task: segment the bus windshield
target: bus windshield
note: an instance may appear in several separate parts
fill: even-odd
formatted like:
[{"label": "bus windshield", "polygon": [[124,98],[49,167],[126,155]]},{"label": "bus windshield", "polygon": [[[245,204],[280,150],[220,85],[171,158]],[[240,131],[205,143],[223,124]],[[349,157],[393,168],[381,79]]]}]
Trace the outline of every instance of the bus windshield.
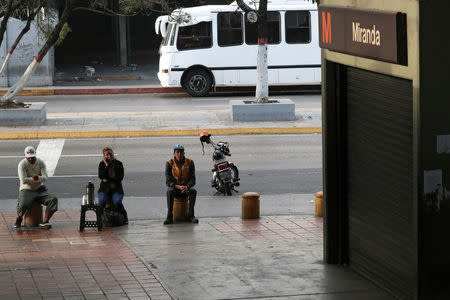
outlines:
[{"label": "bus windshield", "polygon": [[178,33],[177,46],[177,50],[188,50],[195,49],[208,48],[212,47],[212,22],[201,22],[194,25],[189,26],[185,26],[179,27]]},{"label": "bus windshield", "polygon": [[[162,46],[168,46],[169,44],[169,42],[174,33],[175,25],[174,23],[168,23],[167,26],[166,34],[161,43]],[[173,38],[172,39],[173,41]]]}]

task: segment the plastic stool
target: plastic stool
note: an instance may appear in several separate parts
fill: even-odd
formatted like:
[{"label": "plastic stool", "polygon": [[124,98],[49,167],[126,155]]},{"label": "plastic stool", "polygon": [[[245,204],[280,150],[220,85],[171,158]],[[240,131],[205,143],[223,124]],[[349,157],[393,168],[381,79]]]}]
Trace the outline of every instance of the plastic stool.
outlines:
[{"label": "plastic stool", "polygon": [[[103,208],[101,206],[93,204],[88,204],[86,205],[81,205],[80,223],[79,230],[80,232],[84,230],[85,227],[97,227],[98,231],[101,231],[103,226],[102,221]],[[96,215],[96,221],[86,221],[86,212],[88,211],[95,211]]]}]

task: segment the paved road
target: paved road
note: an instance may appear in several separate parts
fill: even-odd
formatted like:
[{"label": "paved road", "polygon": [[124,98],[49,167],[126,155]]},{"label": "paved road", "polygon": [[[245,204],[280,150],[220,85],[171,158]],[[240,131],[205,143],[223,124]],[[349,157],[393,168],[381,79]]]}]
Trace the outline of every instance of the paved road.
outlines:
[{"label": "paved road", "polygon": [[[203,97],[199,98],[187,97],[183,94],[129,94],[125,95],[104,95],[52,96],[18,97],[20,101],[31,102],[47,102],[47,111],[50,113],[65,113],[88,112],[102,112],[106,111],[110,112],[151,111],[188,110],[192,111],[197,110],[229,110],[229,101],[235,99],[245,99],[251,100],[255,97],[249,96],[239,96]],[[273,97],[284,98],[288,98],[295,102],[297,109],[316,110],[320,110],[321,102],[321,95],[282,95]]]},{"label": "paved road", "polygon": [[[54,169],[54,176],[47,181],[48,188],[61,198],[76,199],[66,203],[66,208],[77,208],[86,183],[91,180],[98,186],[97,167],[101,157],[101,148],[106,145],[112,146],[120,160],[124,162],[126,173],[124,184],[126,196],[136,200],[136,215],[139,215],[139,207],[150,205],[164,210],[165,181],[164,174],[164,163],[171,155],[171,147],[176,143],[184,143],[187,155],[195,160],[197,172],[197,187],[200,197],[216,199],[228,199],[222,196],[214,197],[214,190],[209,186],[212,148],[206,148],[206,154],[202,156],[201,145],[196,137],[147,137],[143,138],[43,140],[16,140],[2,141],[0,156],[0,200],[9,200],[9,210],[17,196],[18,181],[17,176],[17,164],[22,158],[23,148],[29,144],[42,149],[46,147],[55,153],[46,159],[49,169]],[[247,191],[256,191],[272,200],[272,213],[280,212],[277,207],[284,200],[288,211],[295,209],[295,195],[312,194],[322,189],[321,152],[321,135],[258,135],[220,136],[220,140],[229,141],[233,160],[239,168],[242,185],[239,189],[240,194],[227,200],[218,200],[209,211],[205,208],[205,215],[212,215],[220,209],[223,215],[235,215],[235,213],[227,212],[223,205],[227,205],[225,201],[238,201],[241,193]],[[59,156],[57,147],[61,147],[59,160],[54,158]],[[288,195],[281,200],[279,195]],[[161,216],[160,211],[153,216]]]}]

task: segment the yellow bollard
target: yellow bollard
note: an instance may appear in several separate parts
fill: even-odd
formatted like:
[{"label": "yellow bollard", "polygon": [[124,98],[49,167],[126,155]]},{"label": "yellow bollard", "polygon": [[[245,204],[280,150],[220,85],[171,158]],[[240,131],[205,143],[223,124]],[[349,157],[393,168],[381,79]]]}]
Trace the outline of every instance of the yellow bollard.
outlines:
[{"label": "yellow bollard", "polygon": [[247,192],[242,195],[242,219],[256,219],[260,217],[260,198],[259,200],[260,195],[258,193],[252,192]]},{"label": "yellow bollard", "polygon": [[41,223],[43,219],[42,206],[39,202],[33,202],[32,206],[26,213],[24,217],[24,226],[27,227],[35,227],[39,226],[39,223]]},{"label": "yellow bollard", "polygon": [[318,217],[322,217],[323,215],[323,192],[321,191],[316,193],[315,194],[315,216]]},{"label": "yellow bollard", "polygon": [[173,214],[173,220],[176,221],[188,221],[189,205],[189,200],[186,198],[175,197],[174,199]]}]

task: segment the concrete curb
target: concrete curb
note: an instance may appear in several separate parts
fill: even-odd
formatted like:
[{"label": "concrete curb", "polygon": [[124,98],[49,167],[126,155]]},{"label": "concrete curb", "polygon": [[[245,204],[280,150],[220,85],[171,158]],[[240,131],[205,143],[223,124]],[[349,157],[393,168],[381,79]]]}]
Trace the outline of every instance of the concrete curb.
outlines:
[{"label": "concrete curb", "polygon": [[[90,95],[113,94],[140,94],[163,93],[186,93],[182,87],[162,87],[158,85],[152,86],[140,86],[132,87],[134,86],[120,87],[89,87],[85,86],[71,87],[59,87],[35,88],[25,89],[17,94],[20,96],[38,96],[61,95]],[[315,93],[320,92],[320,86],[275,86],[270,87],[270,91],[294,91],[311,92]],[[216,92],[254,92],[255,88],[254,86],[222,86],[216,88]],[[0,96],[4,95],[8,89],[0,89]]]},{"label": "concrete curb", "polygon": [[[78,88],[60,88],[38,89],[26,89],[18,93],[19,96],[38,96],[61,95],[88,95],[111,94],[131,94],[154,93],[184,93],[184,90],[180,87],[133,87],[119,88],[121,87],[95,88],[82,87]],[[0,92],[0,96],[4,95],[7,90],[3,89]]]},{"label": "concrete curb", "polygon": [[[198,136],[201,130],[197,129],[182,129],[180,130],[128,130],[106,131],[72,131],[50,132],[41,131],[37,132],[0,132],[0,140],[15,139],[37,139],[60,138],[88,138],[111,137],[128,137],[151,136]],[[211,129],[202,129],[207,131],[214,135],[254,134],[303,134],[322,133],[322,127],[271,127],[269,128],[233,128]]]},{"label": "concrete curb", "polygon": [[89,82],[102,81],[118,81],[137,80],[141,80],[141,76],[136,75],[138,76],[105,76],[97,77],[99,76],[85,77],[57,77],[53,80],[56,82],[80,82],[85,81]]},{"label": "concrete curb", "polygon": [[[19,96],[43,96],[54,95],[54,89],[25,89],[18,93]],[[0,96],[2,96],[8,91],[5,89],[1,89],[0,92]]]}]

